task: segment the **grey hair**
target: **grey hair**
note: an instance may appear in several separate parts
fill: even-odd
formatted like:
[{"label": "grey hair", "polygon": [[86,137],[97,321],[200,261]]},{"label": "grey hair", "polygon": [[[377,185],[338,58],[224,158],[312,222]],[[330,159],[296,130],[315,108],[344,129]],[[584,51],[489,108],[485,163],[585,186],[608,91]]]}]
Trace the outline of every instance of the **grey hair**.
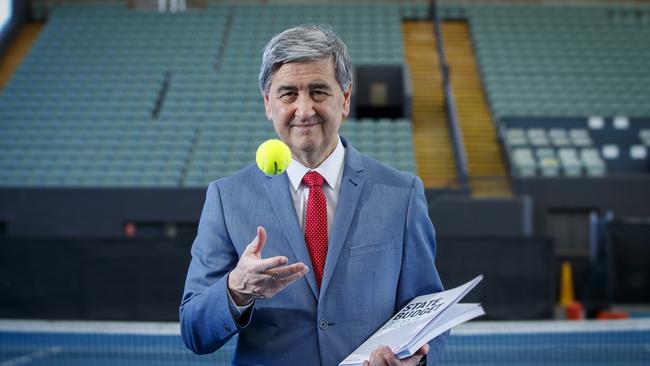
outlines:
[{"label": "grey hair", "polygon": [[302,62],[326,59],[331,59],[334,66],[336,79],[343,91],[347,91],[352,84],[352,66],[345,43],[333,32],[329,26],[317,25],[304,25],[288,29],[274,36],[267,44],[264,50],[258,81],[262,94],[268,94],[272,77],[279,68],[284,64],[292,62]]}]

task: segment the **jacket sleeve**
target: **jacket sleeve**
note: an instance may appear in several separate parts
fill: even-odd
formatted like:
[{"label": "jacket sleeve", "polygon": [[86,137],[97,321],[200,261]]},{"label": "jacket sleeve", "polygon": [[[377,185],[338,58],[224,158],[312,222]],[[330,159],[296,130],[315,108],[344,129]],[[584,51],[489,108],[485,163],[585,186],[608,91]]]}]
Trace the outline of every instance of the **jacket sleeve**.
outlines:
[{"label": "jacket sleeve", "polygon": [[[435,231],[428,214],[428,208],[422,181],[416,176],[412,186],[407,212],[404,236],[404,249],[398,288],[396,309],[399,309],[415,297],[420,295],[443,291],[443,287],[435,265],[436,245]],[[440,356],[449,333],[446,332],[429,342],[430,348],[427,358],[427,365],[433,365]]]},{"label": "jacket sleeve", "polygon": [[194,352],[200,354],[212,353],[218,349],[250,322],[252,311],[247,311],[243,318],[236,322],[230,311],[227,293],[227,285],[228,273],[237,265],[238,255],[230,239],[226,226],[220,192],[217,182],[212,182],[208,188],[205,202],[199,223],[198,231],[191,252],[192,256],[186,279],[185,288],[180,307],[180,322],[182,338],[186,346]]}]

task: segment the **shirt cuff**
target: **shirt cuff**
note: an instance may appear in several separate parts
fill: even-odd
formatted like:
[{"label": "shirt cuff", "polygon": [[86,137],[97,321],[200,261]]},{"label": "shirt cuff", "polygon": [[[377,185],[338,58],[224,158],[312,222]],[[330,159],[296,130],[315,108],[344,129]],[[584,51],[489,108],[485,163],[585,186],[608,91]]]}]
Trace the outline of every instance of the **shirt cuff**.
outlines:
[{"label": "shirt cuff", "polygon": [[226,286],[226,290],[228,298],[229,308],[230,312],[234,319],[238,321],[241,317],[243,313],[250,309],[253,306],[254,300],[252,300],[248,304],[241,306],[236,305],[227,287]]}]

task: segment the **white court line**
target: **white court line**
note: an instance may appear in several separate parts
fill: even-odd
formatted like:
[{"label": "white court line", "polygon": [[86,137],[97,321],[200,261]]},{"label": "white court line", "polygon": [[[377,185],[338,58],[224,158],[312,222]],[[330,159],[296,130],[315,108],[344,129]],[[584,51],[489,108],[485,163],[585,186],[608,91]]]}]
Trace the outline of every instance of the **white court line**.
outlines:
[{"label": "white court line", "polygon": [[[573,321],[551,320],[527,321],[474,321],[460,325],[452,330],[452,334],[457,335],[525,334],[554,333],[593,332],[640,331],[650,331],[650,318],[640,318],[638,319],[612,320],[589,320]],[[178,322],[143,322],[95,321],[4,320],[0,319],[0,332],[51,333],[77,333],[129,335],[147,335],[180,336],[180,326]]]},{"label": "white court line", "polygon": [[0,319],[0,331],[8,332],[33,333],[81,333],[104,334],[152,335],[180,335],[180,326],[178,322],[136,322],[114,321],[66,321],[44,320],[4,320]]},{"label": "white court line", "polygon": [[30,363],[35,360],[43,358],[56,354],[63,352],[63,348],[59,346],[55,347],[51,347],[37,351],[31,354],[26,355],[15,358],[14,359],[6,360],[0,363],[0,366],[14,366],[26,364]]},{"label": "white court line", "polygon": [[650,331],[650,318],[644,318],[642,319],[604,320],[587,320],[571,321],[551,320],[529,321],[476,321],[463,324],[453,329],[451,334],[458,335],[482,335],[505,334],[529,334],[552,333],[599,332],[642,331]]}]

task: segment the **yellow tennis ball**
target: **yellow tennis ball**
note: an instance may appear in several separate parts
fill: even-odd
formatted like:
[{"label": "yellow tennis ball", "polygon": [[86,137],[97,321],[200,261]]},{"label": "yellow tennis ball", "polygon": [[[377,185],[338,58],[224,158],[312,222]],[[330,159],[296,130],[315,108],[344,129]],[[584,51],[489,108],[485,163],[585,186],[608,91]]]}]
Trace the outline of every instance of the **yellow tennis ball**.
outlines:
[{"label": "yellow tennis ball", "polygon": [[270,176],[283,173],[287,168],[291,162],[291,153],[289,148],[283,141],[276,139],[269,139],[259,146],[256,153],[256,160],[258,168],[266,174]]}]

